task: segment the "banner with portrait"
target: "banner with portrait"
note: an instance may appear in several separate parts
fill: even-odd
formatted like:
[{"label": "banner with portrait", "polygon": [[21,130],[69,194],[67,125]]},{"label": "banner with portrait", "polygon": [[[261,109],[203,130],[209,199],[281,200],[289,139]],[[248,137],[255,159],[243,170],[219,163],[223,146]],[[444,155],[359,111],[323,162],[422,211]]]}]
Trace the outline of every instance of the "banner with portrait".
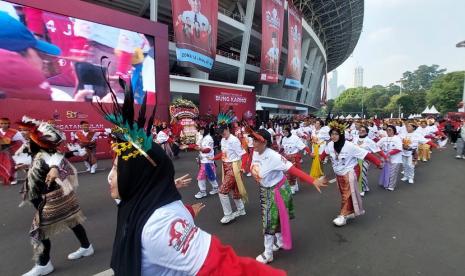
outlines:
[{"label": "banner with portrait", "polygon": [[301,88],[301,82],[302,56],[302,16],[299,10],[296,9],[293,5],[289,3],[288,10],[288,55],[287,62],[284,85],[285,87],[299,89]]},{"label": "banner with portrait", "polygon": [[208,72],[212,69],[216,54],[218,17],[218,0],[211,1],[203,0],[172,0],[172,13],[174,34],[175,36],[177,61],[183,66],[194,67],[206,72]]},{"label": "banner with portrait", "polygon": [[279,62],[281,53],[284,19],[284,0],[262,0],[262,36],[261,59],[261,66],[260,81],[267,83],[278,83],[278,78]]}]

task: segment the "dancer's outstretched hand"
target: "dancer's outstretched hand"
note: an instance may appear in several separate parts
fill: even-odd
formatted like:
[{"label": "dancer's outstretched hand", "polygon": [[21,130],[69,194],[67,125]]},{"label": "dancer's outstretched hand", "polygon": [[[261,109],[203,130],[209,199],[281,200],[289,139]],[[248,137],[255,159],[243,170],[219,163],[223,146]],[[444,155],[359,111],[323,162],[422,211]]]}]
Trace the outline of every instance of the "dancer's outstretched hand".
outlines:
[{"label": "dancer's outstretched hand", "polygon": [[192,181],[192,179],[189,174],[187,174],[179,178],[175,179],[175,185],[177,189],[183,188],[188,186]]},{"label": "dancer's outstretched hand", "polygon": [[191,206],[194,212],[195,216],[196,217],[205,206],[205,204],[203,203],[198,203],[191,205]]},{"label": "dancer's outstretched hand", "polygon": [[321,193],[321,189],[319,188],[323,187],[327,187],[328,185],[328,181],[326,177],[324,176],[321,177],[316,180],[315,180],[313,184],[316,189]]},{"label": "dancer's outstretched hand", "polygon": [[59,175],[59,172],[57,168],[53,167],[52,167],[47,175],[45,180],[46,184],[50,185],[51,183],[55,181],[56,177],[57,179]]}]

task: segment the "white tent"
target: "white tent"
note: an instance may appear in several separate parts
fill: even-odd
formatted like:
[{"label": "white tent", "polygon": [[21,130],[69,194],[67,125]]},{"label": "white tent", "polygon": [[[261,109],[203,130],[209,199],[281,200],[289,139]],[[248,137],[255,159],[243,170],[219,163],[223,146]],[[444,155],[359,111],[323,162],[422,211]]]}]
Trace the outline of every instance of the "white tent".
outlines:
[{"label": "white tent", "polygon": [[351,114],[350,114],[346,116],[346,119],[352,119],[353,118]]},{"label": "white tent", "polygon": [[357,113],[354,117],[354,119],[359,119],[360,117]]},{"label": "white tent", "polygon": [[438,110],[436,109],[434,105],[433,105],[430,110],[429,114],[439,114]]},{"label": "white tent", "polygon": [[410,119],[414,118],[414,115],[410,114],[408,117],[408,119]]},{"label": "white tent", "polygon": [[430,110],[431,111],[429,107],[427,106],[423,112],[421,113],[424,114],[430,114]]},{"label": "white tent", "polygon": [[340,115],[338,119],[344,119],[346,118],[342,115]]}]

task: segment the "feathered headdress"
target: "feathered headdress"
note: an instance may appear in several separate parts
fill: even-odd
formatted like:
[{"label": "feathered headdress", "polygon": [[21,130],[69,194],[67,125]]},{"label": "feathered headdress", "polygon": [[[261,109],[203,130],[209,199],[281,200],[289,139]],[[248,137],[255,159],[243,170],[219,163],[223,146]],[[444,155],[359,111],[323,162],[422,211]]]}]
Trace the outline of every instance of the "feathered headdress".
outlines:
[{"label": "feathered headdress", "polygon": [[344,134],[345,130],[347,129],[347,125],[343,123],[340,123],[336,121],[333,121],[329,123],[329,126],[331,130],[336,130],[340,133],[338,134]]},{"label": "feathered headdress", "polygon": [[50,149],[57,148],[60,144],[62,142],[66,139],[64,133],[60,130],[51,124],[47,122],[41,121],[25,116],[24,115],[20,124],[21,126],[26,127],[30,130],[30,139],[42,148]]},{"label": "feathered headdress", "polygon": [[220,125],[227,125],[231,124],[234,120],[234,118],[232,114],[228,112],[224,113],[219,113],[218,115],[217,124]]},{"label": "feathered headdress", "polygon": [[[115,125],[111,134],[117,141],[112,144],[112,148],[118,156],[122,156],[122,159],[126,161],[130,158],[135,158],[142,154],[153,166],[157,166],[155,162],[147,153],[152,147],[153,136],[151,132],[156,109],[154,106],[151,116],[147,122],[146,118],[146,111],[147,97],[145,93],[139,112],[137,120],[134,119],[135,111],[134,104],[134,96],[131,85],[127,85],[123,79],[119,78],[119,83],[125,92],[123,106],[119,106],[116,95],[112,89],[108,80],[108,75],[105,80],[111,94],[112,101],[110,108],[104,103],[98,101],[98,109],[105,119]],[[101,57],[101,64],[108,57]],[[105,73],[102,69],[104,75]]]}]

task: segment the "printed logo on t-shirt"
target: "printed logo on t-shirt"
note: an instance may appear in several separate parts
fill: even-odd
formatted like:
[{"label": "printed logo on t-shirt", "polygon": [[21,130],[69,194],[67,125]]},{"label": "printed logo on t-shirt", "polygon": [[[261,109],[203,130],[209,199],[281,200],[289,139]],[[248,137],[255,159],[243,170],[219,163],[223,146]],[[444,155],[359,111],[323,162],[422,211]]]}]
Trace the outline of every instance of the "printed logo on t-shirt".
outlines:
[{"label": "printed logo on t-shirt", "polygon": [[195,234],[198,230],[198,227],[190,223],[186,220],[182,219],[175,219],[171,224],[170,233],[170,237],[169,246],[171,246],[177,251],[181,251],[182,254],[185,255]]}]

